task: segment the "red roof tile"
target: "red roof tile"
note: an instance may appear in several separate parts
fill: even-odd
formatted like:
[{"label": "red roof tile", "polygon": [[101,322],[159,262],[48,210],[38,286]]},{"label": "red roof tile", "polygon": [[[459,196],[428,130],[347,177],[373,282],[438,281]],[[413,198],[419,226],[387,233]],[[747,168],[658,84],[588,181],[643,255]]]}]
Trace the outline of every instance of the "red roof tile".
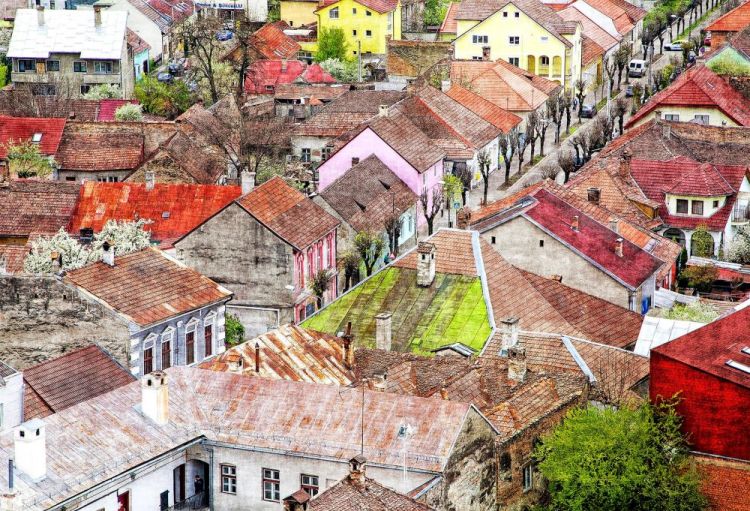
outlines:
[{"label": "red roof tile", "polygon": [[309,84],[320,83],[336,83],[337,81],[317,64],[308,65],[298,60],[259,60],[250,65],[246,73],[244,87],[247,94],[272,94],[277,84],[296,83],[305,83]]},{"label": "red roof tile", "polygon": [[717,108],[740,126],[750,126],[750,101],[707,67],[701,65],[691,68],[685,72],[669,86],[656,94],[633,116],[628,120],[626,127],[632,126],[647,115],[663,106],[704,107],[710,107]]},{"label": "red roof tile", "polygon": [[308,509],[312,511],[427,511],[433,509],[408,497],[380,484],[376,480],[369,478],[362,482],[346,477],[311,500]]},{"label": "red roof tile", "polygon": [[69,122],[66,126],[56,156],[56,160],[60,169],[64,170],[87,171],[130,170],[136,168],[142,161],[144,149],[144,136],[141,130],[132,123],[99,123]]},{"label": "red roof tile", "polygon": [[133,54],[136,55],[150,49],[150,45],[133,31],[127,27],[126,32],[127,43],[130,48],[132,48]]},{"label": "red roof tile", "polygon": [[97,345],[92,345],[28,368],[23,370],[24,387],[24,421],[35,418],[42,418],[132,382],[135,380],[134,376],[119,364]]},{"label": "red roof tile", "polygon": [[294,58],[300,49],[300,45],[290,37],[285,34],[282,27],[275,23],[269,23],[262,27],[250,36],[251,45],[266,59],[290,59]]},{"label": "red roof tile", "polygon": [[126,220],[145,219],[150,222],[144,228],[151,232],[152,239],[166,245],[195,228],[239,196],[242,190],[237,186],[197,185],[185,184],[155,184],[152,190],[147,190],[145,184],[123,183],[86,182],[81,189],[79,201],[69,225],[70,232],[77,233],[81,228],[89,227],[98,233],[109,220]]},{"label": "red roof tile", "polygon": [[23,141],[32,141],[32,136],[36,133],[41,133],[42,137],[39,143],[40,152],[45,155],[54,156],[60,143],[66,121],[65,119],[55,118],[38,118],[16,117],[0,116],[0,159],[7,159],[7,145],[17,143]]},{"label": "red roof tile", "polygon": [[709,456],[694,455],[698,470],[702,476],[701,491],[708,499],[709,503],[708,511],[750,511],[750,501],[747,497],[747,492],[750,487],[750,463],[745,461]]},{"label": "red roof tile", "polygon": [[457,24],[456,15],[460,6],[460,2],[451,2],[448,7],[445,17],[438,31],[439,34],[457,34]]},{"label": "red roof tile", "polygon": [[584,35],[582,38],[582,64],[586,66],[592,63],[605,54],[605,49],[594,41],[594,40]]},{"label": "red roof tile", "polygon": [[66,283],[79,287],[138,325],[143,327],[231,298],[230,292],[196,271],[181,264],[154,248],[147,248],[136,252],[115,257],[115,265],[111,266],[102,262],[97,262],[76,270],[70,271],[63,277]]},{"label": "red roof tile", "polygon": [[499,129],[505,134],[523,121],[520,117],[508,111],[503,109],[471,91],[459,85],[454,85],[445,93],[453,99]]},{"label": "red roof tile", "polygon": [[704,29],[709,32],[738,32],[742,30],[750,24],[750,2],[745,2],[717,19],[711,24]]},{"label": "red roof tile", "polygon": [[138,104],[137,100],[108,99],[107,99],[100,101],[98,114],[97,117],[97,121],[115,121],[115,114],[117,109],[122,106],[129,103]]},{"label": "red roof tile", "polygon": [[13,180],[5,187],[0,187],[0,236],[19,236],[28,237],[31,233],[52,234],[56,233],[59,229],[67,226],[74,211],[78,197],[79,184],[51,181]]},{"label": "red roof tile", "polygon": [[740,351],[748,346],[747,329],[750,324],[750,306],[718,320],[651,350],[659,354],[741,386],[750,388],[750,374],[727,365],[728,359],[750,366],[750,355]]},{"label": "red roof tile", "polygon": [[340,222],[309,198],[288,184],[280,177],[276,176],[235,201],[243,208],[283,239],[299,250],[303,249],[322,238],[329,232],[337,227]]}]

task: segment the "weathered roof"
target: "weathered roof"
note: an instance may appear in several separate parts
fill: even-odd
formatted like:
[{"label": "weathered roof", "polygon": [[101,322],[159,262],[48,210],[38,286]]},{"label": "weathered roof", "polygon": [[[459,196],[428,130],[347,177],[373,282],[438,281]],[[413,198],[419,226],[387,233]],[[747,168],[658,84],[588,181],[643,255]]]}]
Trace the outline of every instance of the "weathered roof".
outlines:
[{"label": "weathered roof", "polygon": [[581,0],[608,18],[611,19],[618,33],[622,36],[624,36],[632,31],[634,27],[634,24],[627,12],[621,6],[616,4],[611,0]]},{"label": "weathered roof", "polygon": [[703,326],[704,324],[699,322],[680,320],[675,320],[662,317],[649,316],[645,316],[643,322],[634,350],[635,353],[648,357],[651,349],[671,341]]},{"label": "weathered roof", "polygon": [[750,511],[750,501],[746,498],[747,490],[750,486],[750,462],[740,460],[693,453],[693,459],[697,462],[696,466],[702,477],[701,486],[701,491],[708,499],[708,511]]},{"label": "weathered roof", "polygon": [[120,60],[126,39],[126,26],[127,12],[106,10],[101,11],[101,26],[95,25],[94,10],[69,10],[47,9],[44,12],[44,23],[41,27],[37,20],[37,11],[33,9],[19,9],[16,13],[13,32],[7,54],[8,58],[33,58],[46,59],[52,54],[62,53],[79,54],[81,59],[103,59]]},{"label": "weathered roof", "polygon": [[297,60],[290,60],[277,59],[273,60],[258,60],[250,64],[246,72],[244,84],[244,89],[247,94],[268,94],[273,92],[278,84],[291,83],[304,83],[308,84],[321,83],[336,83],[337,80],[316,63],[310,64]]},{"label": "weathered roof", "polygon": [[303,98],[316,99],[325,102],[334,100],[349,91],[348,85],[332,84],[304,84],[290,83],[288,84],[277,84],[274,94],[274,99],[296,99]]},{"label": "weathered roof", "polygon": [[235,201],[245,210],[284,240],[297,249],[302,250],[320,239],[338,226],[340,222],[309,198],[289,185],[280,177],[276,176]]},{"label": "weathered roof", "polygon": [[750,2],[743,2],[742,4],[719,17],[705,28],[706,32],[738,32],[750,25]]},{"label": "weathered roof", "polygon": [[266,59],[290,59],[294,58],[300,49],[300,45],[293,39],[284,33],[283,27],[276,23],[268,23],[259,29],[250,36],[250,43],[256,51]]},{"label": "weathered roof", "polygon": [[581,23],[584,36],[599,45],[606,51],[618,44],[619,39],[608,32],[580,10],[573,4],[557,12],[564,19],[570,21],[576,21]]},{"label": "weathered roof", "polygon": [[148,220],[144,229],[150,232],[153,240],[168,246],[175,240],[195,228],[241,195],[240,186],[228,186],[155,183],[150,191],[146,184],[132,183],[109,183],[88,181],[80,188],[80,197],[69,225],[70,232],[78,233],[81,228],[92,228],[96,232],[100,232],[108,220],[129,221],[140,219]]},{"label": "weathered roof", "polygon": [[24,388],[24,421],[45,417],[132,382],[136,379],[132,374],[119,364],[99,346],[93,344],[57,358],[49,360],[23,370]]},{"label": "weathered roof", "polygon": [[[353,373],[344,366],[344,351],[342,342],[338,337],[293,325],[287,324],[229,349],[223,353],[201,363],[199,367],[216,371],[233,372],[232,365],[239,363],[238,371],[245,375],[287,380],[347,386],[353,381]],[[258,350],[258,372],[256,372],[256,346]]]},{"label": "weathered roof", "polygon": [[389,76],[393,75],[411,78],[416,78],[421,76],[436,64],[448,61],[451,57],[452,53],[451,43],[442,41],[396,40],[389,39],[387,42],[386,71]]},{"label": "weathered roof", "polygon": [[71,122],[65,126],[59,148],[56,155],[56,162],[61,170],[87,171],[131,170],[137,167],[142,161],[144,150],[144,136],[138,126],[125,123],[105,123]]},{"label": "weathered roof", "polygon": [[348,224],[358,231],[370,229],[385,231],[385,220],[392,214],[400,215],[416,204],[418,198],[405,183],[398,178],[374,153],[354,166],[319,194]]},{"label": "weathered roof", "polygon": [[0,186],[0,234],[7,236],[28,236],[32,233],[53,234],[68,224],[76,206],[80,186],[74,183],[69,183],[53,181],[13,180],[5,187]]},{"label": "weathered roof", "polygon": [[445,17],[438,31],[438,34],[450,34],[454,35],[457,34],[457,21],[456,17],[460,6],[460,2],[450,2],[446,12]]},{"label": "weathered roof", "polygon": [[97,262],[76,270],[68,271],[63,280],[81,289],[137,325],[144,327],[230,298],[232,293],[194,270],[187,267],[158,250],[153,248],[147,248],[136,252],[115,257],[115,266],[110,266],[103,262]]},{"label": "weathered roof", "polygon": [[38,144],[40,153],[47,156],[55,156],[58,149],[66,122],[66,119],[50,118],[10,117],[0,115],[0,160],[7,158],[8,152],[8,145],[23,142],[31,142],[34,134],[41,134],[41,138]]},{"label": "weathered roof", "polygon": [[457,102],[470,110],[500,130],[504,133],[508,132],[514,127],[518,126],[522,121],[520,117],[508,111],[503,109],[479,95],[459,85],[454,85],[445,93],[450,97]]},{"label": "weathered roof", "polygon": [[150,49],[150,45],[144,40],[140,37],[135,32],[128,28],[126,31],[127,42],[128,46],[132,49],[134,55],[141,53]]},{"label": "weathered roof", "polygon": [[605,53],[605,49],[588,37],[582,35],[582,65],[587,66],[603,56]]},{"label": "weathered roof", "polygon": [[430,507],[380,484],[375,479],[366,478],[364,482],[359,482],[347,476],[336,484],[322,492],[315,498],[311,500],[307,510],[312,511],[430,511]]},{"label": "weathered roof", "polygon": [[[170,410],[168,424],[161,426],[143,416],[138,406],[141,402],[141,382],[135,382],[69,408],[44,419],[46,427],[47,477],[38,483],[17,481],[15,502],[24,510],[39,511],[193,440],[201,438],[275,452],[334,458],[344,461],[360,453],[364,431],[363,453],[370,464],[401,468],[403,461],[402,442],[396,433],[407,415],[413,430],[405,463],[412,469],[436,473],[444,470],[470,407],[466,404],[315,384],[258,378],[186,367],[174,367],[167,370]],[[13,451],[13,432],[0,435],[0,462],[6,464]],[[7,486],[7,474],[3,471],[0,482]],[[363,415],[351,412],[363,408]]]}]

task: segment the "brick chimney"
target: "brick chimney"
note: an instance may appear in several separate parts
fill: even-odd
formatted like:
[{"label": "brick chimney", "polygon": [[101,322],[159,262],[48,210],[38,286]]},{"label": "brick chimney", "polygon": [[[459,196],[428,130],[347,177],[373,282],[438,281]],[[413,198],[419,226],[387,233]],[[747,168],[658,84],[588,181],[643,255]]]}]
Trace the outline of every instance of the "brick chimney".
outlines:
[{"label": "brick chimney", "polygon": [[509,317],[501,321],[499,326],[501,335],[501,355],[506,354],[508,349],[518,343],[519,329],[519,319],[516,317]]},{"label": "brick chimney", "polygon": [[508,378],[513,381],[518,382],[523,382],[525,378],[527,370],[527,366],[525,352],[525,348],[519,344],[508,348]]},{"label": "brick chimney", "polygon": [[627,178],[630,174],[631,162],[632,156],[629,150],[625,149],[622,154],[620,158],[619,167],[619,176],[623,178]]},{"label": "brick chimney", "polygon": [[360,454],[349,460],[349,476],[350,481],[360,484],[364,484],[366,480],[366,458],[361,454]]},{"label": "brick chimney", "polygon": [[357,165],[360,161],[360,158],[358,157],[352,157],[351,160],[351,165],[353,166]]},{"label": "brick chimney", "polygon": [[435,276],[435,262],[436,248],[434,244],[426,242],[419,242],[417,249],[417,285],[421,287],[428,287],[433,283]]},{"label": "brick chimney", "polygon": [[243,170],[240,175],[241,191],[242,195],[245,195],[249,193],[254,189],[255,185],[255,180],[256,176],[255,172],[250,172]]},{"label": "brick chimney", "polygon": [[259,344],[260,343],[256,341],[256,342],[254,350],[254,356],[255,370],[256,374],[259,374],[260,370],[261,355],[260,353],[261,349]]},{"label": "brick chimney", "polygon": [[107,241],[105,241],[102,246],[102,251],[103,251],[101,260],[106,264],[113,267],[115,266],[115,249],[114,245]]},{"label": "brick chimney", "polygon": [[101,6],[95,5],[93,9],[94,9],[94,15],[95,25],[96,27],[100,27],[102,25],[102,21]]},{"label": "brick chimney", "polygon": [[622,258],[623,256],[623,238],[617,238],[616,242],[615,243],[615,253],[618,257]]},{"label": "brick chimney", "polygon": [[154,189],[155,183],[155,172],[153,171],[146,171],[145,174],[145,188],[147,191],[151,191]]},{"label": "brick chimney", "polygon": [[343,335],[341,336],[343,340],[344,354],[344,365],[349,369],[354,369],[354,353],[353,338],[351,332],[351,322],[348,321],[346,329]]},{"label": "brick chimney", "polygon": [[601,190],[598,188],[592,187],[587,189],[587,197],[588,201],[594,204],[598,205],[600,202]]},{"label": "brick chimney", "polygon": [[243,358],[237,351],[233,350],[228,352],[225,359],[227,363],[228,370],[232,373],[242,373],[243,367]]},{"label": "brick chimney", "polygon": [[14,432],[14,450],[15,464],[17,469],[34,481],[40,481],[44,479],[47,473],[46,458],[46,428],[43,419],[33,419],[18,426]]},{"label": "brick chimney", "polygon": [[375,373],[369,381],[371,384],[370,388],[374,391],[378,391],[383,392],[386,390],[387,380],[387,372],[381,372],[379,373]]},{"label": "brick chimney", "polygon": [[486,61],[491,60],[491,49],[489,46],[485,46],[483,47],[482,48],[482,60]]},{"label": "brick chimney", "polygon": [[446,388],[445,387],[441,387],[440,392],[441,399],[446,400],[450,399],[449,398],[449,394]]},{"label": "brick chimney", "polygon": [[38,26],[41,26],[40,27],[45,25],[45,21],[44,12],[45,8],[43,5],[39,5],[38,7],[37,5],[37,18]]},{"label": "brick chimney", "polygon": [[577,231],[579,231],[579,215],[575,215],[572,220],[571,225],[572,230]]},{"label": "brick chimney", "polygon": [[161,371],[155,371],[146,375],[141,379],[142,399],[141,408],[142,414],[157,424],[162,425],[167,424],[169,415],[168,410],[168,377],[166,373]]},{"label": "brick chimney", "polygon": [[468,230],[469,228],[471,217],[471,209],[465,206],[459,209],[456,214],[457,224],[457,229]]},{"label": "brick chimney", "polygon": [[392,342],[392,330],[391,326],[392,316],[392,312],[383,312],[375,316],[376,324],[376,347],[381,350],[390,351]]}]

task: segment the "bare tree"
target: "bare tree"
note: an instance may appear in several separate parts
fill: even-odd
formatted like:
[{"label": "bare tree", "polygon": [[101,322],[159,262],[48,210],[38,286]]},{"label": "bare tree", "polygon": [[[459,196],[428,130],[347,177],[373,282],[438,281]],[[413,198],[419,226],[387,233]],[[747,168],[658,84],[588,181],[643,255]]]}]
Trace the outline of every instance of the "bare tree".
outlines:
[{"label": "bare tree", "polygon": [[458,177],[462,184],[461,196],[462,198],[462,205],[465,206],[466,204],[466,195],[468,190],[470,189],[473,175],[472,171],[466,163],[454,166],[453,174]]},{"label": "bare tree", "polygon": [[[604,68],[607,75],[608,82],[611,88],[617,68],[617,63],[616,59],[614,55],[610,55],[607,59]],[[609,95],[610,91],[605,91]]]},{"label": "bare tree", "polygon": [[428,235],[433,234],[433,226],[435,217],[440,211],[442,205],[443,199],[442,187],[438,186],[434,186],[430,192],[424,187],[421,193],[419,199],[428,227]]},{"label": "bare tree", "polygon": [[478,166],[483,179],[483,204],[487,203],[489,184],[490,175],[491,157],[487,150],[483,149],[479,153],[477,157]]},{"label": "bare tree", "polygon": [[560,136],[561,122],[563,113],[563,109],[561,108],[559,92],[556,91],[551,94],[546,103],[546,109],[548,117],[555,125],[555,130],[554,143],[557,144],[560,142]]},{"label": "bare tree", "polygon": [[570,151],[565,151],[561,150],[558,154],[558,164],[560,168],[564,174],[564,181],[566,184],[569,180],[571,174],[575,169],[575,161],[573,155]]},{"label": "bare tree", "polygon": [[618,121],[619,134],[622,135],[624,128],[624,117],[628,110],[629,102],[627,98],[623,97],[619,97],[613,102],[611,111],[613,119]]},{"label": "bare tree", "polygon": [[512,162],[512,159],[515,153],[518,142],[517,140],[519,135],[517,127],[513,127],[506,135],[499,137],[499,148],[503,156],[505,168],[505,183],[509,182]]},{"label": "bare tree", "polygon": [[540,141],[540,156],[543,157],[545,156],[544,151],[544,145],[546,136],[546,132],[549,125],[549,114],[546,109],[542,111],[540,117],[541,117],[537,125],[536,131]]},{"label": "bare tree", "polygon": [[519,177],[521,173],[525,155],[524,155],[527,145],[527,140],[525,134],[519,134],[515,139],[516,148],[516,152],[518,156],[518,171]]},{"label": "bare tree", "polygon": [[572,92],[569,90],[565,90],[561,96],[561,107],[565,113],[566,121],[566,134],[570,133],[571,110],[572,104]]},{"label": "bare tree", "polygon": [[[625,70],[630,60],[631,52],[631,47],[630,43],[622,43],[619,49],[615,53],[615,57],[614,61],[617,69],[617,87],[619,90],[621,82],[623,70]],[[627,78],[627,72],[626,75]]]},{"label": "bare tree", "polygon": [[191,59],[191,67],[197,78],[206,80],[210,97],[213,104],[220,99],[220,90],[216,72],[218,67],[218,60],[223,48],[216,35],[223,27],[220,19],[213,17],[199,15],[192,17],[186,18],[173,29],[173,40],[182,41],[185,49],[186,57]]},{"label": "bare tree", "polygon": [[575,95],[578,101],[578,110],[577,115],[580,120],[586,95],[585,90],[586,92],[587,82],[583,79],[578,79],[575,83]]},{"label": "bare tree", "polygon": [[550,179],[554,180],[561,169],[553,162],[547,162],[542,166],[540,174],[542,179]]},{"label": "bare tree", "polygon": [[538,137],[537,129],[541,118],[538,110],[533,110],[527,115],[526,122],[525,138],[528,144],[530,144],[530,161],[533,166],[536,141]]},{"label": "bare tree", "polygon": [[393,213],[386,218],[384,222],[386,232],[388,236],[389,250],[394,256],[398,256],[399,248],[398,240],[399,240],[401,233],[401,226],[400,215],[397,213]]}]

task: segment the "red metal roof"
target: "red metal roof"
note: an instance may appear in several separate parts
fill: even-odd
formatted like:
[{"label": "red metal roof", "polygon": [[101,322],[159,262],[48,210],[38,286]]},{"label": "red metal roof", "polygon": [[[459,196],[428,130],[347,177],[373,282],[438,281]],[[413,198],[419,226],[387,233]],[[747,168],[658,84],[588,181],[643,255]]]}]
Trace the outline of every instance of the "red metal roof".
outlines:
[{"label": "red metal roof", "polygon": [[750,2],[746,2],[725,14],[717,19],[704,30],[709,32],[739,32],[750,24]]},{"label": "red metal roof", "polygon": [[325,71],[317,64],[308,65],[301,61],[295,60],[261,60],[253,63],[248,69],[245,76],[245,92],[249,94],[273,94],[277,84],[300,83],[336,83],[336,79]]},{"label": "red metal roof", "polygon": [[750,367],[750,354],[743,353],[742,349],[750,345],[748,338],[748,325],[750,325],[750,306],[691,332],[668,343],[662,345],[652,350],[662,355],[746,388],[750,388],[750,374],[726,365],[728,360],[733,360]]},{"label": "red metal roof", "polygon": [[155,184],[152,190],[147,190],[145,184],[123,183],[86,182],[81,189],[78,203],[69,227],[70,232],[76,233],[83,227],[93,228],[95,232],[100,231],[108,220],[124,220],[145,219],[152,221],[144,227],[152,233],[152,238],[166,246],[202,223],[242,194],[239,186],[228,186],[181,184]]},{"label": "red metal roof", "polygon": [[7,156],[7,144],[12,143],[17,143],[21,141],[30,141],[35,133],[41,133],[42,135],[39,145],[42,154],[50,156],[54,156],[60,143],[66,119],[56,118],[35,118],[0,116],[0,159],[5,159]]},{"label": "red metal roof", "polygon": [[[524,215],[565,244],[570,246],[600,267],[628,285],[637,288],[648,278],[657,272],[662,262],[644,250],[627,240],[623,240],[623,257],[618,256],[615,252],[616,241],[621,236],[554,195],[542,189],[533,194],[537,204],[525,210]],[[579,227],[576,231],[570,226],[575,216],[578,216]]]},{"label": "red metal roof", "polygon": [[122,106],[129,103],[138,104],[137,100],[108,99],[107,99],[105,99],[100,101],[98,114],[97,117],[97,121],[115,121],[115,114],[117,109]]}]

